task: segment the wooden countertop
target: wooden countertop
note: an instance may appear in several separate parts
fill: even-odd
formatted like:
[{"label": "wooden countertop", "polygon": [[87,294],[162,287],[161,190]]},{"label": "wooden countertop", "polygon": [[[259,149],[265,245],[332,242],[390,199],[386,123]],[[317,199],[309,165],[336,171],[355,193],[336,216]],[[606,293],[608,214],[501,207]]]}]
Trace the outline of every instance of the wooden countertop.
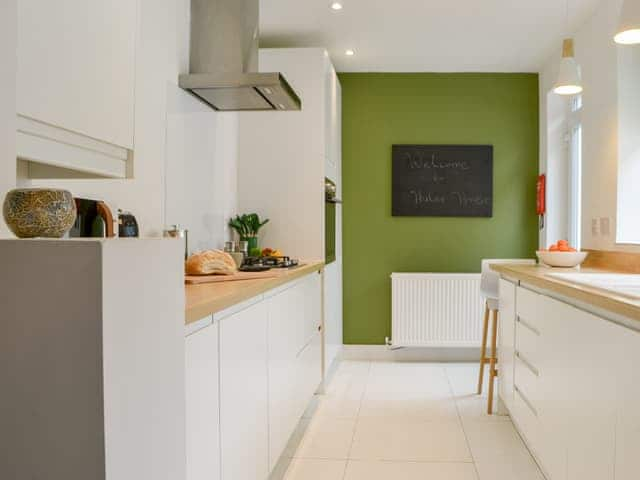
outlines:
[{"label": "wooden countertop", "polygon": [[185,323],[189,324],[210,315],[262,294],[281,285],[316,271],[323,271],[325,262],[311,261],[296,268],[279,270],[279,277],[262,279],[246,280],[194,285],[185,285],[186,302]]},{"label": "wooden countertop", "polygon": [[595,268],[568,269],[560,268],[551,268],[539,265],[493,264],[491,268],[508,279],[517,280],[528,285],[574,300],[582,304],[586,304],[600,310],[604,310],[626,318],[640,322],[640,299],[596,287],[574,282],[556,277],[550,274],[565,273],[584,273],[629,274],[625,272]]}]

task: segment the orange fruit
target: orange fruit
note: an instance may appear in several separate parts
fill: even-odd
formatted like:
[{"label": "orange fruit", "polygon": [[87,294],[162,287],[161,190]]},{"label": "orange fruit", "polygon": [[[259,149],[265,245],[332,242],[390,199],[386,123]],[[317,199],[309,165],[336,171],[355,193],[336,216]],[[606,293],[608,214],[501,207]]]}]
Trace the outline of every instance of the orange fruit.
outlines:
[{"label": "orange fruit", "polygon": [[558,251],[559,249],[557,245],[552,245],[549,247],[549,251],[551,252]]}]

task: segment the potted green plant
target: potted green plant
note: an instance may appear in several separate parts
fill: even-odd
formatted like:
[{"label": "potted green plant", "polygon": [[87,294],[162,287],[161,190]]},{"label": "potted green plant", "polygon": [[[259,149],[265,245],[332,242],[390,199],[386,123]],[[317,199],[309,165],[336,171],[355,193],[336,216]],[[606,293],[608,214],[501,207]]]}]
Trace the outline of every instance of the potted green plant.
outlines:
[{"label": "potted green plant", "polygon": [[248,251],[251,252],[258,248],[258,234],[260,229],[269,222],[269,218],[262,221],[256,213],[238,215],[230,220],[229,226],[236,231],[239,236],[241,241],[248,241]]}]

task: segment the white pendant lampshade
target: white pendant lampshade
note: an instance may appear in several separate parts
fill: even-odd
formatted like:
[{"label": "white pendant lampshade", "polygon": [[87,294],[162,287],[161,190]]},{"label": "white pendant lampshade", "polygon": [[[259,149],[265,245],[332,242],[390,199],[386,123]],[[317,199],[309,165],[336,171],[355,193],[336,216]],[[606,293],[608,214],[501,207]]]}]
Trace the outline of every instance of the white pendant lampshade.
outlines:
[{"label": "white pendant lampshade", "polygon": [[640,0],[625,0],[623,4],[621,15],[620,24],[614,39],[616,43],[626,45],[640,44]]},{"label": "white pendant lampshade", "polygon": [[563,51],[558,78],[553,88],[554,93],[561,95],[575,95],[581,93],[583,90],[579,65],[576,61],[574,55],[574,48],[573,39],[565,39],[563,43]]}]

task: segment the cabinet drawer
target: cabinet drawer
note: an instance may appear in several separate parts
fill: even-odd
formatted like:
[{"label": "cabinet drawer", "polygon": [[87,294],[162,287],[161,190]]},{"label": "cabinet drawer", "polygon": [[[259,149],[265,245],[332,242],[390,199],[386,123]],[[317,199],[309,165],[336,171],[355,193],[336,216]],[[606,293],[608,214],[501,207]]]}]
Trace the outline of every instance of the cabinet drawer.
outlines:
[{"label": "cabinet drawer", "polygon": [[521,434],[524,438],[528,446],[534,455],[538,455],[541,433],[540,423],[535,411],[531,406],[526,394],[516,387],[513,408],[511,412],[513,420]]},{"label": "cabinet drawer", "polygon": [[524,320],[518,317],[516,321],[516,334],[515,351],[521,353],[525,361],[528,362],[537,370],[540,361],[541,339],[540,335],[536,330],[531,328]]},{"label": "cabinet drawer", "polygon": [[528,324],[529,326],[538,331],[540,330],[541,318],[541,310],[540,295],[519,286],[517,290],[516,307],[516,315]]},{"label": "cabinet drawer", "polygon": [[537,371],[524,357],[521,353],[516,352],[514,382],[515,388],[521,392],[521,396],[528,402],[530,407],[536,412],[538,407],[540,395],[539,375]]}]

